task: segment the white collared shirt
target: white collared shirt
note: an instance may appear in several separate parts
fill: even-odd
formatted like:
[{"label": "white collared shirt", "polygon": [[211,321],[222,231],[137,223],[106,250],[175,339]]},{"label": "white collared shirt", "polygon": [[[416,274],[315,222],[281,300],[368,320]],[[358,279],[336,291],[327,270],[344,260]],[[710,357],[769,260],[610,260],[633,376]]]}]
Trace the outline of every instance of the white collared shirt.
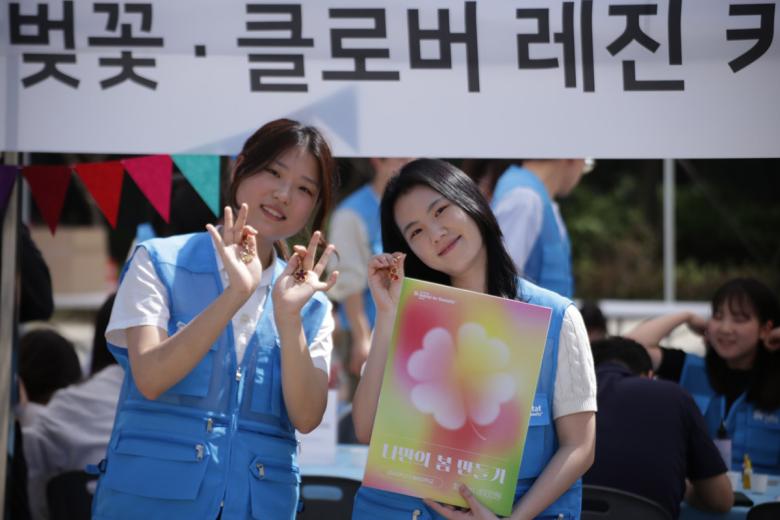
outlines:
[{"label": "white collared shirt", "polygon": [[[167,331],[170,316],[167,292],[156,272],[150,257],[145,248],[141,247],[136,250],[121,285],[118,290],[106,332],[107,341],[118,347],[127,348],[126,329],[134,326],[151,325]],[[242,360],[247,346],[253,335],[270,291],[276,258],[275,252],[271,264],[263,269],[258,287],[232,319],[235,341],[236,357],[239,364]],[[321,326],[309,348],[313,364],[328,374],[332,349],[332,332],[334,328],[334,321],[331,313],[326,312]],[[224,269],[220,256],[215,252],[223,288],[229,285],[228,275]]]}]

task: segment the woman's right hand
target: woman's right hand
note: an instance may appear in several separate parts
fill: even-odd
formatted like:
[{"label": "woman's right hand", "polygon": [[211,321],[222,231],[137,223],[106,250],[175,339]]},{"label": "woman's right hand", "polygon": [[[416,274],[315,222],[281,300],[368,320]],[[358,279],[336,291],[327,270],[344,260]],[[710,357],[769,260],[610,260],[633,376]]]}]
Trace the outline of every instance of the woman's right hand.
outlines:
[{"label": "woman's right hand", "polygon": [[369,260],[368,267],[368,285],[378,313],[390,313],[395,312],[400,296],[400,292],[404,274],[404,262],[407,255],[397,252],[392,254],[384,253],[376,255]]},{"label": "woman's right hand", "polygon": [[224,216],[221,234],[213,225],[207,223],[207,229],[221,258],[224,268],[228,275],[230,289],[248,298],[259,284],[262,271],[262,266],[258,256],[256,240],[257,231],[253,227],[246,224],[248,212],[247,204],[242,204],[237,217],[234,222],[232,209],[227,205],[224,210]]},{"label": "woman's right hand", "polygon": [[690,313],[686,321],[687,327],[694,333],[700,336],[705,336],[709,319],[708,320],[694,313]]}]

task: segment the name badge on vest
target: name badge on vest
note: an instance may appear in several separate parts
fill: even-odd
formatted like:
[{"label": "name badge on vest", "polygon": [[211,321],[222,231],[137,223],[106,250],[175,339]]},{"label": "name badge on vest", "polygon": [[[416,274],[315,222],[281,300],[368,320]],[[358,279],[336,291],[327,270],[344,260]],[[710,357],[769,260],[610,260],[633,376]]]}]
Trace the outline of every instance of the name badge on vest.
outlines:
[{"label": "name badge on vest", "polygon": [[754,410],[750,420],[753,425],[765,428],[777,429],[780,430],[780,411],[771,412],[769,413],[758,410]]},{"label": "name badge on vest", "polygon": [[542,426],[550,423],[550,418],[548,402],[545,394],[537,394],[534,398],[529,421],[529,426]]}]

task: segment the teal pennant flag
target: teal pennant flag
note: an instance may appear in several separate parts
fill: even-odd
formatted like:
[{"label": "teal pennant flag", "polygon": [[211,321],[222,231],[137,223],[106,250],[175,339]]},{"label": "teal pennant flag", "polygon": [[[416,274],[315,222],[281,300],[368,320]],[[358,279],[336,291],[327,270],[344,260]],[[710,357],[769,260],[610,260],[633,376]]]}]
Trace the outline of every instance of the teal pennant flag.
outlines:
[{"label": "teal pennant flag", "polygon": [[172,159],[184,176],[207,205],[214,215],[218,217],[220,214],[219,210],[220,192],[220,179],[219,156],[213,155],[171,155]]}]

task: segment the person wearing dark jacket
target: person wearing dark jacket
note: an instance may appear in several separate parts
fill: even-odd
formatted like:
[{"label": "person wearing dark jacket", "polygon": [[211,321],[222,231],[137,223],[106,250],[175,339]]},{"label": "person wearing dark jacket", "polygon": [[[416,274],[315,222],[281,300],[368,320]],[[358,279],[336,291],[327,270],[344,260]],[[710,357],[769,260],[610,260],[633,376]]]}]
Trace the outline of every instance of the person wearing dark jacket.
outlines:
[{"label": "person wearing dark jacket", "polygon": [[596,418],[596,461],[583,478],[585,484],[607,486],[640,495],[658,503],[676,519],[679,515],[683,497],[694,507],[715,512],[727,512],[733,504],[733,495],[725,464],[709,435],[702,415],[690,395],[676,383],[651,379],[652,369],[650,357],[641,345],[629,338],[612,337],[592,343],[598,388],[597,400],[599,411]]}]

